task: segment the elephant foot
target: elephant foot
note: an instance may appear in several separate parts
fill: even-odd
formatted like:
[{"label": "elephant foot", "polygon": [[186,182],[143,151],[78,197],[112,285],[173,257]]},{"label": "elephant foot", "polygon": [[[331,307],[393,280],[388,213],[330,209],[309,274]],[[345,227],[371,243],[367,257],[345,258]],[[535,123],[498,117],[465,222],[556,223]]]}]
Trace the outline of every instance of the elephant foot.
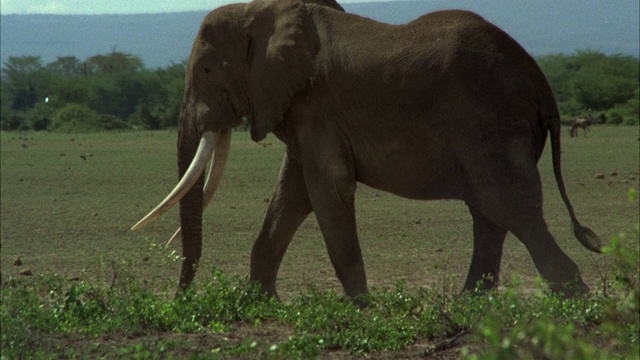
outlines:
[{"label": "elephant foot", "polygon": [[179,281],[179,292],[184,292],[192,283],[195,276],[198,265],[198,259],[189,259],[185,258],[183,261]]},{"label": "elephant foot", "polygon": [[590,289],[581,279],[577,279],[577,280],[573,282],[563,283],[549,283],[549,288],[556,294],[560,297],[566,299],[570,299],[586,295],[590,293]]},{"label": "elephant foot", "polygon": [[350,303],[354,305],[360,309],[363,310],[370,307],[373,303],[371,297],[367,294],[363,294],[353,298],[346,295],[343,295],[339,297],[338,301],[341,303]]},{"label": "elephant foot", "polygon": [[250,279],[250,281],[260,288],[260,294],[267,298],[272,298],[278,301],[282,301],[281,300],[278,294],[275,286],[275,282],[270,282],[266,284],[261,281],[257,279]]},{"label": "elephant foot", "polygon": [[475,274],[470,273],[466,281],[462,291],[468,293],[472,294],[477,293],[485,293],[490,291],[494,289],[498,286],[499,280],[498,275],[493,275],[489,274],[478,277],[473,275]]},{"label": "elephant foot", "polygon": [[362,310],[367,308],[371,306],[372,304],[371,297],[367,294],[361,294],[354,297],[349,298],[352,303],[356,306]]}]

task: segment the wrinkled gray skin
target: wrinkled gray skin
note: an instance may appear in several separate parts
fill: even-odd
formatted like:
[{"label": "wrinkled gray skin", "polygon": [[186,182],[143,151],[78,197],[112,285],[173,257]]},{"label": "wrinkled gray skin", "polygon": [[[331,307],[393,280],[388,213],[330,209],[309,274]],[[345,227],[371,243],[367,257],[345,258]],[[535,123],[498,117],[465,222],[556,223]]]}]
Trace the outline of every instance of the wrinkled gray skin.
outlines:
[{"label": "wrinkled gray skin", "polygon": [[[352,299],[369,292],[356,227],[354,200],[357,182],[407,198],[424,200],[457,199],[466,202],[473,219],[473,255],[464,289],[492,289],[499,280],[503,243],[509,230],[527,247],[538,270],[553,290],[572,296],[587,290],[576,264],[560,249],[543,220],[542,194],[537,162],[550,133],[556,179],[579,240],[592,251],[599,251],[597,236],[579,224],[566,195],[560,171],[560,117],[549,85],[533,59],[509,36],[479,16],[465,11],[444,11],[428,14],[406,25],[390,25],[342,12],[338,4],[304,4],[298,0],[262,1],[225,6],[211,12],[202,23],[190,56],[179,130],[178,159],[180,177],[187,170],[203,132],[231,128],[241,123],[242,116],[250,119],[252,140],[259,141],[272,131],[287,147],[276,188],[251,255],[250,277],[266,293],[277,297],[276,280],[281,260],[297,228],[312,211],[317,218],[333,265],[346,294]],[[184,261],[179,284],[184,290],[192,281],[201,255],[202,177],[180,203],[180,213]]]}]

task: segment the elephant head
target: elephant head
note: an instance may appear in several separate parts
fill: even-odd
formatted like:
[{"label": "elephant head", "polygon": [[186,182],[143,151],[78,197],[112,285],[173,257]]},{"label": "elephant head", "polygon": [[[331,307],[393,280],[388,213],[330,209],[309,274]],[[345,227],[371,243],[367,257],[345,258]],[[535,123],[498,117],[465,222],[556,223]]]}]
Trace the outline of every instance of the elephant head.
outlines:
[{"label": "elephant head", "polygon": [[[317,31],[304,3],[313,3],[344,11],[335,0],[277,1],[260,0],[247,4],[234,4],[218,8],[206,16],[195,39],[188,62],[184,95],[180,116],[178,142],[178,163],[180,182],[160,204],[131,229],[136,230],[155,220],[180,201],[181,226],[171,239],[182,236],[184,260],[179,285],[183,289],[191,283],[201,254],[202,232],[202,212],[211,200],[222,177],[229,150],[231,129],[241,124],[243,118],[250,121],[252,140],[261,141],[280,122],[295,96],[308,86],[315,70],[315,58],[321,45]],[[207,163],[213,157],[206,184],[202,175]]]}]

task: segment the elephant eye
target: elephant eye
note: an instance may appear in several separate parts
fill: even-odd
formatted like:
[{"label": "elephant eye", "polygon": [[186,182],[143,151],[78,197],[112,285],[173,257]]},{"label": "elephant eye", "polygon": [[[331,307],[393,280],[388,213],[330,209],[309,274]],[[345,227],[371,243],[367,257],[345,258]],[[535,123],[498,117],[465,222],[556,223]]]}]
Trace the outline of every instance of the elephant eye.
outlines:
[{"label": "elephant eye", "polygon": [[206,66],[203,70],[206,75],[209,75],[210,73],[210,69],[207,67]]}]

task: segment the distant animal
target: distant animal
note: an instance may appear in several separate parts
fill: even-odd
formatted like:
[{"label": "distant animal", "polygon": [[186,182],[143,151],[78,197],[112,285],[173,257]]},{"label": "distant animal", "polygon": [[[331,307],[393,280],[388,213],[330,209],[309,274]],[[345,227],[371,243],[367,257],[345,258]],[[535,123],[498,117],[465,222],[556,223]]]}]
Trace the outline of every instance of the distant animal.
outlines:
[{"label": "distant animal", "polygon": [[570,133],[571,137],[577,137],[578,135],[578,128],[582,128],[583,130],[584,136],[586,137],[587,132],[590,132],[589,126],[593,123],[593,119],[589,118],[576,118],[571,121],[571,126]]}]

